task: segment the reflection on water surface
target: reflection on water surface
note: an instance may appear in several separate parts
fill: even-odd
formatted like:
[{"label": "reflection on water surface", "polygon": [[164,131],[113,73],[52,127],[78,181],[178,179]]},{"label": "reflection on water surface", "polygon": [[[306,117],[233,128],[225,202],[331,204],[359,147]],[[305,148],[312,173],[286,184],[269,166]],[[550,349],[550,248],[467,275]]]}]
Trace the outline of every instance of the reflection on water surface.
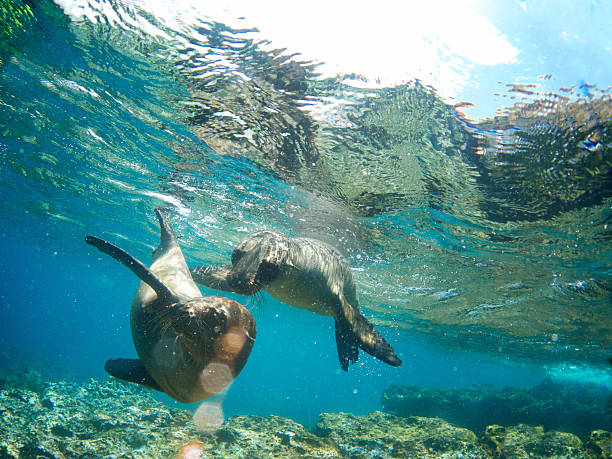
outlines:
[{"label": "reflection on water surface", "polygon": [[[322,75],[319,64],[275,47],[253,28],[237,29],[205,17],[173,24],[127,3],[90,3],[83,11],[61,0],[67,16],[53,2],[38,2],[29,10],[13,5],[8,21],[22,27],[4,31],[1,58],[2,177],[7,189],[2,214],[43,221],[50,218],[72,227],[98,225],[122,209],[145,216],[152,199],[174,209],[174,224],[183,231],[185,248],[193,262],[221,262],[246,232],[266,228],[323,239],[341,248],[354,266],[362,303],[376,324],[423,333],[441,343],[539,359],[577,357],[598,360],[600,352],[610,347],[610,297],[611,101],[608,89],[579,84],[549,92],[551,77],[519,84],[509,80],[496,114],[470,119],[468,101],[454,102],[417,78],[389,86],[355,74]],[[126,222],[121,232],[129,237],[134,226]]]}]

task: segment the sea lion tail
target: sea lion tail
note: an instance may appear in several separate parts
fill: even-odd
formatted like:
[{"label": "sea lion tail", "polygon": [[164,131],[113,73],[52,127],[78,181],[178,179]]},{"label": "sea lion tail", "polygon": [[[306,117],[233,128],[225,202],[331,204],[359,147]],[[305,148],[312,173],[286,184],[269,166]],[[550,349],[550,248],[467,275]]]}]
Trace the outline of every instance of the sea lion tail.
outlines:
[{"label": "sea lion tail", "polygon": [[145,265],[134,257],[122,249],[109,242],[93,236],[86,236],[85,242],[95,247],[102,252],[109,255],[127,267],[144,282],[149,285],[165,303],[175,303],[179,301],[178,297]]},{"label": "sea lion tail", "polygon": [[[403,363],[397,356],[392,348],[385,340],[382,336],[359,310],[352,307],[346,300],[342,294],[340,294],[338,303],[339,307],[335,316],[336,320],[336,336],[339,355],[343,369],[347,370],[349,360],[354,362],[358,359],[347,359],[344,366],[341,350],[341,345],[339,341],[339,336],[350,343],[352,339],[363,350],[373,356],[392,366],[399,366]],[[338,330],[341,329],[340,336]]]}]

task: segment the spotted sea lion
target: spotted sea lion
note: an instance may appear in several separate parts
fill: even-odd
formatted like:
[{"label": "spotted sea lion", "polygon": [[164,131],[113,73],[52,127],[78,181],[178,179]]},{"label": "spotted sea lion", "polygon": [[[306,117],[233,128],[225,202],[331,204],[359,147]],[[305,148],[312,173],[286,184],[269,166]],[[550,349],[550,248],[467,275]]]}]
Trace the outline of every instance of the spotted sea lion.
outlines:
[{"label": "spotted sea lion", "polygon": [[360,312],[356,289],[352,273],[346,259],[335,248],[318,240],[306,238],[289,238],[277,232],[263,231],[248,235],[236,248],[231,255],[231,265],[214,266],[198,266],[191,270],[194,280],[204,286],[245,295],[251,295],[262,289],[282,302],[320,314],[333,316],[335,320],[335,331],[338,354],[341,367],[347,372],[349,363],[358,361],[358,348],[393,366],[398,366],[402,363],[391,347],[374,327]]},{"label": "spotted sea lion", "polygon": [[160,211],[156,209],[161,231],[161,242],[153,253],[153,262],[149,268],[126,252],[107,241],[91,236],[86,236],[85,241],[128,267],[142,280],[133,299],[130,317],[132,337],[139,359],[114,359],[106,362],[105,369],[109,374],[123,380],[147,386],[166,393],[182,403],[191,403],[208,398],[220,392],[240,373],[249,356],[256,337],[256,324],[250,312],[235,300],[216,296],[203,297],[192,278],[173,231]]}]

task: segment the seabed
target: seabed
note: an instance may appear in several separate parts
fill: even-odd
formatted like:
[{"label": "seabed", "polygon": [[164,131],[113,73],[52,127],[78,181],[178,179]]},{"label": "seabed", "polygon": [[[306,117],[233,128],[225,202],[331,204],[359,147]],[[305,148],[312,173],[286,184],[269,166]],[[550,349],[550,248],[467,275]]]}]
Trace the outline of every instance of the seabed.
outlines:
[{"label": "seabed", "polygon": [[[377,411],[361,416],[344,413],[322,413],[316,425],[307,427],[289,419],[272,415],[264,417],[245,415],[234,416],[207,430],[198,429],[191,411],[169,407],[154,398],[147,390],[112,380],[82,383],[45,381],[39,373],[29,370],[16,377],[0,380],[0,458],[192,458],[196,457],[267,458],[293,457],[310,458],[507,458],[611,458],[612,433],[598,428],[582,438],[575,434],[522,424],[512,426],[490,425],[476,432],[450,423],[440,417],[400,416]],[[396,387],[386,393],[386,403],[402,392]]]}]

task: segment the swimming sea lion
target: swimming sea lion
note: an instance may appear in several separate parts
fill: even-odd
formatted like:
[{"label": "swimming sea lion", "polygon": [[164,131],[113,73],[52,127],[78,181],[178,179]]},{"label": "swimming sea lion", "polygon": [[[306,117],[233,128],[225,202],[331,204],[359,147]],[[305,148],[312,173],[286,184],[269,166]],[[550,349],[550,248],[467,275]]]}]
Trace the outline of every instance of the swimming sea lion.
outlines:
[{"label": "swimming sea lion", "polygon": [[248,358],[256,337],[256,325],[250,312],[235,300],[215,296],[203,297],[192,278],[174,233],[160,211],[155,209],[161,229],[161,242],[153,253],[153,262],[149,268],[123,250],[108,242],[92,236],[86,236],[85,241],[128,267],[142,280],[133,299],[130,320],[133,340],[139,359],[115,359],[106,362],[105,369],[110,375],[126,381],[144,385],[163,392],[183,403],[192,403],[212,396],[220,392],[240,373]]},{"label": "swimming sea lion", "polygon": [[358,347],[373,356],[393,366],[398,366],[402,363],[391,347],[374,327],[360,312],[356,289],[351,270],[346,260],[335,248],[318,240],[303,238],[289,238],[279,233],[268,231],[262,231],[248,235],[236,248],[231,255],[231,266],[196,266],[191,272],[195,281],[208,287],[250,296],[262,289],[280,301],[295,307],[306,309],[322,315],[334,316],[337,348],[341,367],[347,372],[349,363],[358,361]]}]

